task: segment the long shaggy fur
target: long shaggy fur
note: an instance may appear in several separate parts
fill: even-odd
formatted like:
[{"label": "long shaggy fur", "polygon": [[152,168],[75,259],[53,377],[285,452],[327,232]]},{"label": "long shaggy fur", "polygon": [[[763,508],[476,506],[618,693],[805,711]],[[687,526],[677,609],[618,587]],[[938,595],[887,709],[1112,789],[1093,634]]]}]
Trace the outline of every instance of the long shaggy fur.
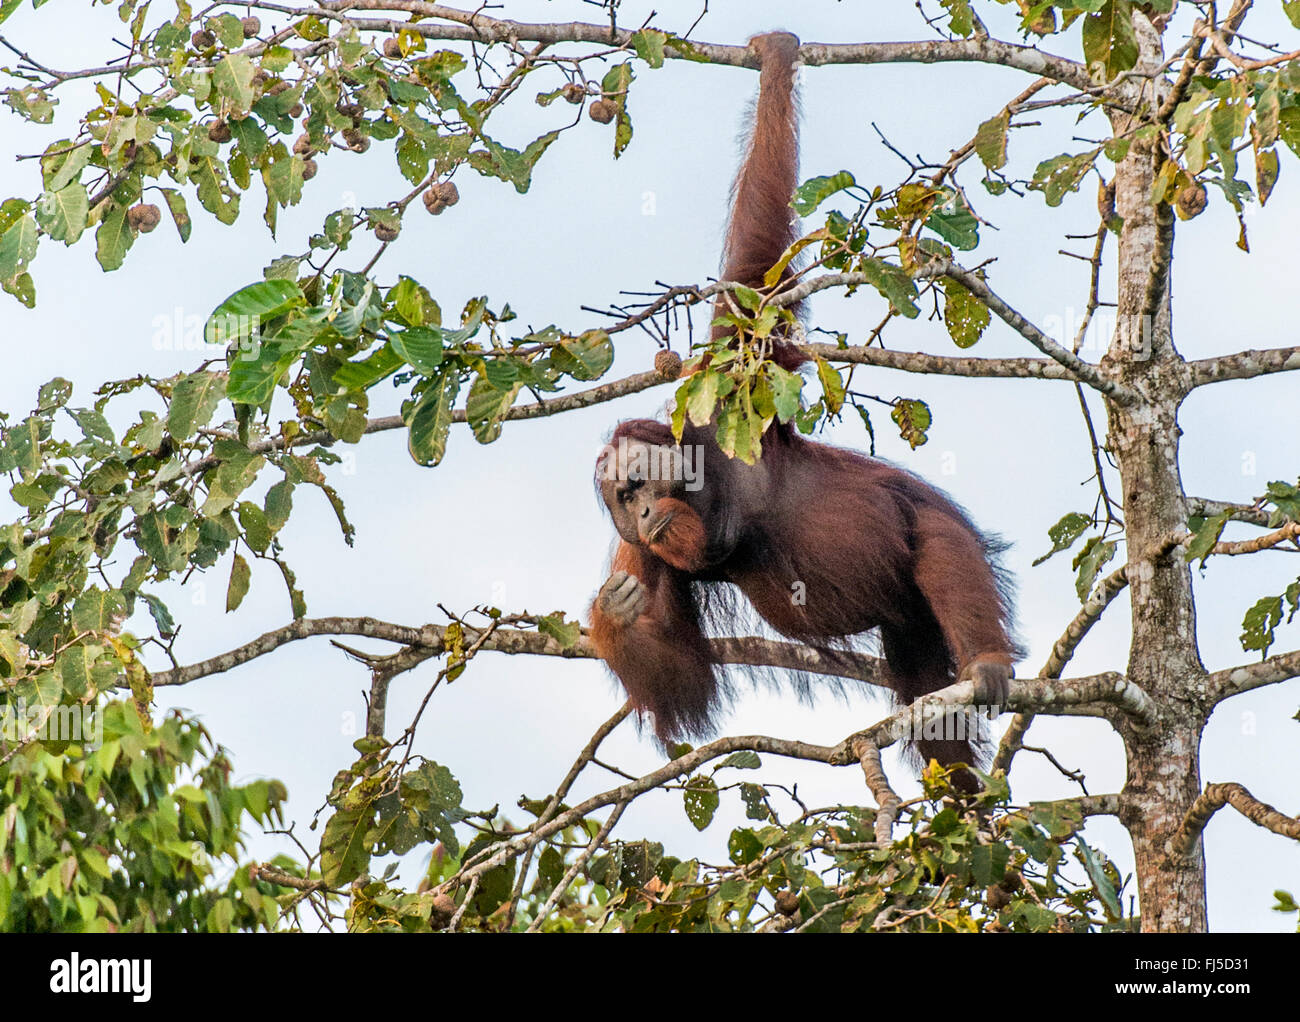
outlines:
[{"label": "long shaggy fur", "polygon": [[[711,427],[686,426],[681,445],[699,447],[702,488],[685,493],[662,552],[621,541],[612,568],[634,574],[649,591],[648,607],[630,626],[618,626],[592,605],[592,639],[638,709],[651,716],[660,741],[703,737],[713,731],[716,711],[729,700],[729,673],[714,660],[704,631],[732,635],[745,616],[733,595],[738,591],[762,619],[780,635],[829,651],[848,650],[868,631],[877,630],[892,689],[904,703],[952,683],[971,662],[990,659],[1009,667],[1021,654],[1011,636],[1010,587],[995,563],[1000,544],[982,535],[955,503],[910,472],[854,452],[807,440],[778,422],[763,437],[761,458],[751,466],[722,454]],[[776,33],[751,40],[762,66],[752,142],[735,184],[722,278],[757,287],[796,236],[789,203],[798,176],[793,75],[799,42],[791,35]],[[915,751],[946,764],[979,760],[971,740],[918,740]],[[670,448],[676,444],[668,424],[633,419],[619,425],[612,436]],[[778,347],[775,358],[792,370],[804,360],[794,345]]]}]

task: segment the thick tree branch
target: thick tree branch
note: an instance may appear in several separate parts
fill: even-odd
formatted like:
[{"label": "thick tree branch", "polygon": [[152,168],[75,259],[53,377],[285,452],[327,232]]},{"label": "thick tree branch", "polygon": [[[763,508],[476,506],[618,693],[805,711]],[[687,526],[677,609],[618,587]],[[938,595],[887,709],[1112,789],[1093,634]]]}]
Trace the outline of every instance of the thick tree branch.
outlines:
[{"label": "thick tree branch", "polygon": [[1054,644],[1048,659],[1037,676],[1041,679],[1057,679],[1074,654],[1080,643],[1113,600],[1128,586],[1128,568],[1126,564],[1104,578],[1094,589],[1092,593],[1062,634]]},{"label": "thick tree branch", "polygon": [[[633,30],[611,30],[610,25],[578,22],[542,24],[494,18],[479,13],[417,0],[325,0],[319,7],[253,2],[251,6],[305,17],[310,14],[348,21],[360,29],[394,33],[403,29],[431,38],[512,44],[579,42],[623,48],[630,46]],[[982,37],[966,39],[834,44],[810,42],[800,46],[800,60],[807,66],[849,64],[974,62],[1005,66],[1058,81],[1084,91],[1095,91],[1097,87],[1083,64],[1026,45]],[[730,45],[691,41],[689,54],[668,46],[665,57],[752,68],[757,68],[756,58],[746,45]],[[351,11],[398,12],[443,23],[367,18],[351,16]]]},{"label": "thick tree branch", "polygon": [[[1022,712],[1039,712],[1069,715],[1106,717],[1109,706],[1123,712],[1137,728],[1149,728],[1156,723],[1156,708],[1145,692],[1118,673],[1108,672],[1098,675],[1062,680],[1052,679],[1013,681],[1006,709]],[[836,746],[832,764],[842,765],[860,761],[856,749],[865,741],[881,749],[936,728],[950,716],[952,709],[975,705],[975,687],[972,681],[962,681],[917,699],[909,706],[846,739]]]},{"label": "thick tree branch", "polygon": [[1167,842],[1167,849],[1172,858],[1188,858],[1194,853],[1202,833],[1215,813],[1227,803],[1244,816],[1259,826],[1281,836],[1300,840],[1300,818],[1287,816],[1270,805],[1257,799],[1240,783],[1224,783],[1208,784],[1189,809],[1180,828]]},{"label": "thick tree branch", "polygon": [[1268,374],[1300,370],[1300,346],[1274,349],[1252,349],[1221,356],[1189,362],[1190,386],[1194,388],[1226,380],[1245,380]]},{"label": "thick tree branch", "polygon": [[985,358],[946,356],[917,352],[896,351],[867,346],[840,346],[823,343],[800,345],[800,350],[827,360],[889,368],[914,373],[969,377],[1074,380],[1069,371],[1054,360],[1047,358]]},{"label": "thick tree branch", "polygon": [[1200,497],[1188,497],[1186,504],[1189,515],[1207,517],[1228,512],[1230,520],[1243,522],[1263,527],[1269,526],[1271,516],[1269,512],[1256,506],[1239,504]]},{"label": "thick tree branch", "polygon": [[1207,680],[1207,691],[1212,706],[1234,696],[1258,688],[1286,681],[1300,675],[1300,649],[1266,658],[1257,663],[1233,667],[1211,673]]},{"label": "thick tree branch", "polygon": [[902,801],[890,784],[883,767],[880,747],[866,739],[858,739],[852,746],[863,771],[865,782],[876,801],[878,808],[874,824],[875,841],[887,846],[892,839],[892,831]]},{"label": "thick tree branch", "polygon": [[[404,626],[367,617],[302,618],[264,634],[242,646],[201,662],[152,673],[153,687],[181,685],[238,667],[294,641],[320,635],[356,635],[398,643],[405,647],[402,668],[408,670],[444,652],[445,626],[430,623],[420,627]],[[723,664],[765,666],[847,678],[884,686],[882,666],[877,658],[850,652],[828,652],[804,645],[756,637],[713,639],[715,653]],[[596,658],[596,652],[585,635],[569,648],[541,632],[510,628],[497,628],[480,647],[487,651],[584,659]],[[463,625],[467,641],[473,641],[485,630]]]}]

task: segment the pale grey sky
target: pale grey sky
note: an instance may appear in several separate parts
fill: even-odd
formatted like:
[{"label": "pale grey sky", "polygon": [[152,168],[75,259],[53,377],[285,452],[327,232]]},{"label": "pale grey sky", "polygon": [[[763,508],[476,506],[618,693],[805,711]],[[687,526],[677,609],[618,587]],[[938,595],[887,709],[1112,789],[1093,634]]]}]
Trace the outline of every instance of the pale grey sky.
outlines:
[{"label": "pale grey sky", "polygon": [[[579,305],[600,306],[656,281],[697,282],[714,273],[743,112],[757,83],[753,72],[674,61],[658,72],[639,67],[630,102],[636,132],[632,147],[615,163],[609,129],[585,121],[548,150],[525,197],[501,182],[458,173],[461,204],[436,219],[415,211],[376,271],[382,281],[407,272],[427,284],[449,316],[479,293],[517,310],[522,324],[580,330],[600,324]],[[670,387],[553,419],[508,424],[497,443],[483,448],[461,427],[438,469],[416,467],[397,432],[370,437],[330,472],[358,529],[355,548],[346,548],[323,496],[301,489],[283,539],[313,615],[364,614],[411,625],[441,619],[436,603],[461,611],[477,604],[580,616],[604,576],[612,534],[590,480],[597,446],[618,419],[657,413]],[[39,302],[33,312],[0,295],[0,325],[11,355],[0,383],[0,409],[25,412],[43,381],[60,374],[76,384],[73,404],[88,404],[98,383],[142,372],[163,376],[194,367],[198,352],[157,350],[160,317],[203,315],[281,252],[298,250],[326,213],[342,204],[377,205],[407,191],[385,143],[361,158],[330,154],[300,207],[281,213],[278,242],[267,235],[256,185],[236,226],[224,229],[193,202],[194,236],[182,247],[169,222],[137,242],[120,272],[103,275],[85,242],[69,251],[45,244],[33,267]],[[1030,568],[1049,545],[1045,531],[1066,512],[1092,508],[1091,458],[1072,386],[1049,382],[945,379],[859,369],[856,389],[926,399],[936,416],[929,443],[914,452],[895,436],[884,409],[875,415],[879,452],[950,491],[982,526],[1015,542],[1007,562],[1019,580],[1019,627],[1032,652],[1020,670],[1032,675],[1078,606],[1067,554]],[[430,703],[416,749],[454,771],[471,806],[483,808],[549,792],[595,727],[619,706],[622,697],[599,663],[484,655]],[[283,778],[302,838],[361,725],[366,674],[321,638],[296,644],[230,673],[160,693],[160,705],[190,707],[232,751],[238,775]],[[1027,83],[1024,74],[991,66],[820,67],[803,71],[803,177],[848,169],[864,184],[896,182],[901,166],[872,130],[873,121],[899,149],[940,161]],[[1236,249],[1237,223],[1215,192],[1204,216],[1178,226],[1174,278],[1176,343],[1187,358],[1292,343],[1297,161],[1287,152],[1269,209],[1250,216],[1251,255]],[[1182,412],[1184,479],[1191,494],[1248,501],[1270,480],[1297,478],[1295,379],[1283,376],[1199,389]],[[1042,325],[1074,321],[1087,297],[1087,266],[1057,254],[1065,236],[1095,229],[1094,183],[1053,210],[1040,198],[984,197],[974,169],[963,179],[997,232],[986,230],[978,257],[998,256],[988,279],[1000,294]],[[1243,782],[1257,797],[1294,812],[1298,681],[1239,696],[1214,715],[1203,746],[1206,780]],[[1288,930],[1295,920],[1269,911],[1275,887],[1300,894],[1300,848],[1223,811],[1207,829],[1211,925],[1218,930]],[[926,38],[928,31],[911,3],[714,2],[696,37],[729,43],[777,26],[825,42]],[[288,621],[291,612],[278,574],[255,565],[253,590],[237,613],[223,613],[227,562],[185,587],[160,591],[183,626],[176,652],[184,663],[211,656]],[[1236,642],[1244,609],[1295,578],[1296,560],[1277,554],[1211,561],[1197,585],[1201,654],[1210,669],[1250,660]],[[888,701],[871,693],[802,707],[790,693],[747,692],[724,728],[828,743],[884,714]],[[121,27],[111,10],[84,11],[75,22],[24,6],[5,25],[6,36],[58,68],[104,62]],[[730,799],[706,833],[694,832],[674,795],[654,795],[629,809],[617,832],[663,840],[672,854],[724,860],[727,830],[743,815]],[[1090,792],[1116,791],[1123,781],[1122,745],[1103,723],[1038,718],[1030,738],[1087,773]],[[868,801],[859,772],[765,759],[762,779],[797,783],[808,804]],[[0,138],[0,196],[36,194],[35,162],[13,162],[57,136],[7,115]],[[1124,668],[1129,608],[1123,596],[1083,644],[1068,674]],[[880,296],[866,290],[849,300],[825,292],[812,302],[811,321],[861,341],[884,312]],[[1011,136],[1012,170],[1027,176],[1040,158],[1080,148],[1070,112]],[[495,137],[517,147],[572,117],[572,107],[537,108],[527,87],[493,119]],[[1062,797],[1075,790],[1038,756],[1020,754],[1011,779],[1018,799]],[[625,724],[607,743],[605,758],[637,772],[661,762],[651,743]],[[891,348],[952,352],[942,324],[922,317],[886,333]],[[590,4],[533,1],[492,12],[525,20],[594,20]],[[431,663],[395,683],[389,720],[406,721],[437,670]],[[648,369],[654,346],[644,335],[620,335],[612,378]],[[1091,822],[1085,835],[1130,871],[1129,840],[1115,821]],[[1031,354],[1022,340],[995,321],[974,354]],[[1293,30],[1268,8],[1251,15],[1253,36],[1286,39]],[[664,27],[685,29],[698,3],[654,3]],[[865,448],[856,416],[824,438]],[[396,412],[401,394],[380,388],[372,413]],[[281,839],[254,837],[254,856],[290,849]],[[651,4],[625,2],[622,23],[641,23]],[[80,108],[70,91],[59,110],[67,131]],[[1008,16],[989,18],[994,33],[1013,38]],[[1281,631],[1279,650],[1300,644],[1295,626]],[[372,249],[362,244],[350,262],[359,267]],[[582,790],[607,786],[594,770]]]}]

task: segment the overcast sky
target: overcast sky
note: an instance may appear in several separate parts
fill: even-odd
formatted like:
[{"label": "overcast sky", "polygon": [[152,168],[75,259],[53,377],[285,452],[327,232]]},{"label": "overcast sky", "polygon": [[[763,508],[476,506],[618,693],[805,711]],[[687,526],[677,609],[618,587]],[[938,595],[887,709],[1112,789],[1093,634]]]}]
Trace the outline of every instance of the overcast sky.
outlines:
[{"label": "overcast sky", "polygon": [[[518,311],[521,325],[584,330],[601,322],[579,306],[601,306],[658,281],[699,282],[715,272],[738,138],[757,77],[747,70],[671,61],[659,72],[638,65],[630,102],[636,137],[620,160],[611,159],[612,130],[585,120],[553,145],[536,169],[530,194],[460,171],[460,204],[436,219],[414,210],[375,272],[382,282],[407,272],[428,285],[449,319],[477,294]],[[459,426],[438,469],[415,466],[398,431],[369,437],[330,472],[358,532],[348,549],[322,495],[301,487],[282,539],[313,616],[364,614],[409,625],[444,620],[436,605],[581,615],[605,575],[613,533],[590,481],[597,447],[619,419],[657,414],[671,394],[663,387],[605,406],[507,427],[490,447]],[[234,228],[222,228],[190,198],[194,236],[183,246],[167,221],[137,243],[120,272],[101,273],[89,237],[71,251],[45,243],[33,267],[39,302],[33,312],[0,295],[0,328],[11,355],[0,378],[0,409],[24,415],[41,383],[58,374],[75,382],[74,405],[89,404],[99,383],[143,372],[163,377],[195,367],[201,353],[158,349],[161,324],[177,316],[204,315],[280,253],[299,250],[326,213],[344,204],[379,205],[408,191],[384,142],[362,157],[331,153],[300,206],[281,213],[278,240],[261,223],[261,185],[255,185]],[[1053,522],[1094,502],[1090,451],[1072,386],[1057,382],[948,379],[859,368],[854,389],[925,399],[935,415],[929,443],[913,452],[894,433],[885,408],[875,413],[878,452],[950,491],[982,526],[1014,542],[1007,561],[1019,583],[1019,628],[1031,652],[1019,673],[1033,676],[1078,606],[1068,554],[1033,569]],[[621,704],[622,695],[600,663],[486,654],[434,698],[420,728],[416,751],[450,767],[475,809],[497,804],[517,820],[516,798],[550,792],[593,730]],[[304,841],[318,840],[305,830],[363,724],[366,672],[321,638],[290,646],[230,673],[159,693],[159,706],[193,710],[232,751],[239,778],[281,777]],[[849,169],[864,185],[896,183],[903,169],[872,126],[904,152],[939,162],[1030,81],[1023,73],[989,66],[879,66],[808,68],[802,76],[804,177]],[[1251,254],[1236,249],[1237,223],[1216,191],[1204,216],[1178,226],[1174,268],[1175,342],[1186,358],[1293,343],[1297,163],[1283,150],[1281,178],[1267,209],[1249,217]],[[1200,388],[1182,410],[1183,475],[1189,494],[1248,502],[1272,479],[1297,479],[1295,376]],[[1094,180],[1055,210],[1038,196],[989,198],[969,163],[962,179],[991,223],[976,257],[998,257],[988,276],[995,291],[1049,330],[1076,322],[1087,297],[1087,264],[1058,255],[1067,235],[1095,231]],[[1240,695],[1217,711],[1204,738],[1204,779],[1242,782],[1258,797],[1294,813],[1299,682]],[[1224,811],[1206,831],[1211,925],[1218,930],[1288,930],[1296,920],[1269,911],[1276,887],[1300,894],[1300,848]],[[933,38],[910,0],[868,4],[714,1],[694,37],[729,44],[780,26],[808,43]],[[277,571],[254,565],[254,588],[237,613],[223,613],[229,558],[185,587],[159,590],[183,626],[176,655],[189,663],[228,649],[290,620],[289,604]],[[1296,559],[1267,554],[1212,561],[1196,581],[1202,657],[1210,670],[1249,660],[1236,641],[1245,608],[1296,578]],[[746,693],[724,728],[830,744],[888,711],[887,698],[870,692],[804,707],[787,692]],[[24,6],[3,27],[13,42],[59,69],[101,63],[120,52],[106,39],[123,31],[113,11],[83,11],[75,21]],[[734,797],[702,835],[685,820],[679,794],[657,794],[633,804],[617,834],[663,840],[672,854],[724,861],[727,830],[744,816]],[[1122,746],[1104,722],[1038,718],[1028,739],[1087,772],[1089,792],[1117,791],[1124,781]],[[761,779],[797,783],[808,805],[868,802],[860,773],[766,758]],[[1011,171],[1027,177],[1041,158],[1083,147],[1104,131],[1100,120],[1075,128],[1073,111],[1011,136]],[[529,98],[558,84],[538,75],[492,121],[493,136],[517,148],[574,116],[565,103],[541,109]],[[14,162],[60,136],[5,115],[0,140],[0,197],[38,193],[36,161]],[[1067,675],[1124,669],[1130,608],[1125,594],[1084,642]],[[883,299],[867,289],[849,300],[824,292],[811,303],[811,322],[862,341],[884,313]],[[1020,802],[1078,793],[1040,757],[1025,751],[1016,760],[1011,785]],[[652,743],[626,724],[608,741],[602,758],[639,773],[662,762]],[[891,348],[953,353],[942,323],[922,317],[886,332]],[[438,670],[432,662],[397,680],[390,701],[390,732],[406,722]],[[599,20],[591,4],[533,0],[491,13],[534,21]],[[655,349],[647,335],[620,334],[611,379],[648,369]],[[1085,836],[1131,871],[1129,841],[1117,821],[1093,821]],[[996,320],[973,353],[984,356],[1036,354]],[[1255,38],[1293,39],[1294,32],[1271,6],[1250,15]],[[698,3],[655,3],[660,27],[685,31]],[[827,431],[824,440],[863,449],[868,440],[856,415]],[[62,131],[73,131],[82,103],[60,91]],[[371,414],[396,412],[401,394],[381,385]],[[283,840],[255,836],[251,855],[293,851]],[[620,21],[639,25],[653,5],[625,2]],[[988,20],[996,35],[1016,37],[1002,9]],[[611,779],[593,770],[577,794],[604,789]],[[374,246],[354,246],[350,266],[362,266]],[[1293,625],[1273,652],[1300,645]],[[1071,58],[1077,34],[1053,44]],[[1113,297],[1112,262],[1102,292]],[[916,788],[896,767],[897,787]]]}]

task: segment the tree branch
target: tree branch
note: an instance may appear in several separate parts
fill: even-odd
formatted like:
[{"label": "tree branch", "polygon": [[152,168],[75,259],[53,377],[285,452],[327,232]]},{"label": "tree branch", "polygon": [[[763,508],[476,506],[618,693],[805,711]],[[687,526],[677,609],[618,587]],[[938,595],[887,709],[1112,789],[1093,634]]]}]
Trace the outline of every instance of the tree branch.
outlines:
[{"label": "tree branch", "polygon": [[1270,805],[1257,799],[1240,783],[1230,782],[1207,785],[1187,812],[1179,829],[1167,842],[1167,851],[1173,858],[1190,858],[1195,851],[1202,833],[1215,813],[1227,803],[1248,819],[1263,828],[1285,837],[1300,840],[1300,818],[1288,817]]},{"label": "tree branch", "polygon": [[1207,517],[1228,512],[1230,520],[1243,522],[1267,528],[1271,518],[1270,513],[1256,506],[1239,504],[1200,497],[1188,497],[1186,502],[1189,515]]},{"label": "tree branch", "polygon": [[[1124,713],[1137,728],[1150,728],[1156,723],[1156,708],[1144,691],[1115,671],[1097,675],[1063,680],[1052,679],[1013,681],[1006,709],[1022,712],[1049,712],[1055,714],[1106,717],[1106,707],[1113,707]],[[846,739],[837,745],[831,763],[838,766],[859,761],[855,749],[863,740],[881,749],[914,736],[921,736],[947,718],[954,708],[975,707],[975,687],[973,681],[961,681],[917,699],[909,706]]]},{"label": "tree branch", "polygon": [[913,373],[988,378],[1031,378],[1069,381],[1075,379],[1068,370],[1050,358],[988,358],[944,356],[918,352],[897,351],[868,346],[840,346],[824,343],[800,345],[800,350],[822,359],[894,369]]},{"label": "tree branch", "polygon": [[[445,626],[434,624],[410,627],[366,617],[301,618],[266,633],[244,645],[198,663],[151,673],[154,688],[181,685],[240,666],[297,640],[322,635],[356,635],[398,643],[408,648],[401,669],[408,670],[444,652]],[[756,637],[712,639],[715,654],[723,664],[772,667],[847,678],[884,687],[883,670],[879,659],[854,652],[825,651],[795,643]],[[599,658],[585,633],[573,646],[563,647],[556,639],[537,631],[498,627],[480,648],[488,651],[585,659]],[[464,625],[465,639],[472,642],[486,630]]]},{"label": "tree branch", "polygon": [[1268,374],[1300,370],[1300,346],[1271,349],[1252,349],[1212,358],[1191,361],[1187,365],[1190,376],[1190,386],[1194,388],[1226,380],[1245,380]]},{"label": "tree branch", "polygon": [[853,750],[863,770],[865,782],[876,801],[878,808],[874,824],[875,841],[887,846],[892,841],[892,831],[902,801],[890,784],[883,767],[880,748],[872,741],[863,738],[853,742]]},{"label": "tree branch", "polygon": [[[1290,541],[1295,541],[1300,535],[1300,523],[1289,522],[1277,530],[1248,540],[1234,541],[1218,541],[1210,550],[1208,554],[1232,556],[1254,553],[1273,548]],[[1176,534],[1176,542],[1180,545],[1190,542],[1194,536],[1191,532],[1186,531]]]},{"label": "tree branch", "polygon": [[1132,404],[1139,400],[1138,394],[1105,374],[1099,367],[1085,361],[1055,341],[994,293],[980,276],[946,259],[940,259],[930,264],[917,275],[926,278],[947,276],[953,278],[974,295],[1005,323],[1045,354],[1059,363],[1066,369],[1068,378],[1087,385],[1121,404]]},{"label": "tree branch", "polygon": [[1257,663],[1229,668],[1210,674],[1207,680],[1207,691],[1212,706],[1234,696],[1258,688],[1292,679],[1300,675],[1300,650],[1269,657]]},{"label": "tree branch", "polygon": [[[488,17],[480,13],[417,0],[326,0],[317,7],[309,5],[297,7],[255,0],[250,6],[304,17],[310,14],[348,22],[360,29],[393,33],[403,29],[431,38],[507,44],[583,42],[622,48],[629,47],[634,32],[627,29],[613,30],[610,25],[578,22],[541,24]],[[836,44],[809,42],[800,46],[800,60],[807,66],[852,64],[973,62],[1000,65],[1059,81],[1086,92],[1098,90],[1084,65],[1030,46],[983,37],[966,39]],[[757,59],[747,45],[730,45],[691,41],[688,53],[670,46],[665,49],[665,57],[757,69]],[[344,11],[388,11],[405,13],[421,19],[435,19],[452,24],[343,17]]]},{"label": "tree branch", "polygon": [[[511,407],[502,418],[512,421],[542,418],[611,401],[670,382],[662,374],[652,370],[573,393]],[[273,451],[318,444],[328,446],[338,441],[330,431],[322,430],[298,435],[292,438],[276,437],[249,444],[249,450],[263,454]],[[400,414],[369,419],[363,432],[368,434],[407,428]],[[191,476],[217,466],[222,460],[213,453],[185,464],[181,473]],[[455,409],[452,414],[452,422],[463,423],[468,421],[465,409]]]},{"label": "tree branch", "polygon": [[[1079,645],[1110,604],[1127,586],[1127,564],[1109,575],[1098,585],[1060,637],[1054,644],[1048,659],[1037,676],[1042,681],[1058,679]],[[1009,771],[1012,759],[1023,746],[1023,739],[1033,721],[1033,713],[1017,713],[1001,741],[989,770]]]}]

